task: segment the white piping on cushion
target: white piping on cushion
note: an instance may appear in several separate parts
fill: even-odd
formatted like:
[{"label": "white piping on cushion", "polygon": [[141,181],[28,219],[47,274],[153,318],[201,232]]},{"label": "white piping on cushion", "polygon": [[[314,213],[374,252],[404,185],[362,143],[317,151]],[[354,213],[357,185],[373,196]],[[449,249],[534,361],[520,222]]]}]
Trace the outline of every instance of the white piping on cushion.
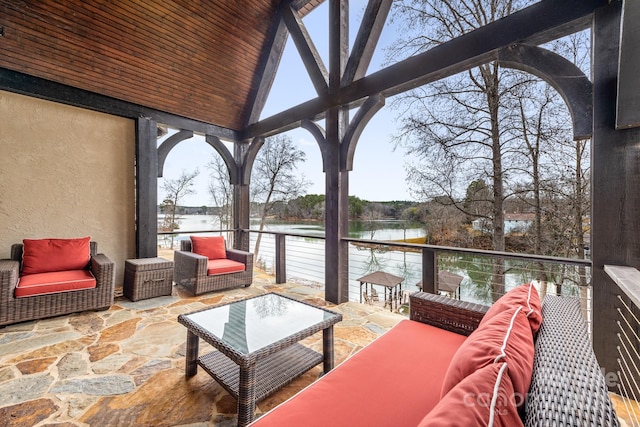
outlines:
[{"label": "white piping on cushion", "polygon": [[535,311],[530,302],[533,284],[534,283],[530,283],[529,286],[527,301],[527,305],[529,309],[529,313],[528,311],[527,316],[528,317]]},{"label": "white piping on cushion", "polygon": [[494,359],[494,363],[496,363],[502,359],[506,357],[506,348],[515,320],[516,317],[519,312],[524,307],[520,306],[515,310],[515,311],[510,321],[510,323],[505,335],[503,342],[503,344],[501,347],[501,353]]},{"label": "white piping on cushion", "polygon": [[[490,414],[488,422],[487,427],[493,427],[495,419],[495,410],[497,402],[499,395],[499,386],[502,380],[503,374],[507,367],[507,363],[505,362],[498,373],[494,387],[493,394],[491,402],[490,410]],[[504,397],[507,398],[509,397]]]}]

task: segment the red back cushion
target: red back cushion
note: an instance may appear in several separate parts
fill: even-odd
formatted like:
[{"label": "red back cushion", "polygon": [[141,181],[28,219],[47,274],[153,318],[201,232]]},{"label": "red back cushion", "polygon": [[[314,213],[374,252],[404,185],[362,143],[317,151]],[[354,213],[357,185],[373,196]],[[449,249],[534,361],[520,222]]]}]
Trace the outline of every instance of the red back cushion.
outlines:
[{"label": "red back cushion", "polygon": [[211,260],[218,259],[226,259],[226,249],[224,237],[221,236],[205,237],[190,236],[192,247],[192,252],[206,257]]},{"label": "red back cushion", "polygon": [[460,382],[477,370],[491,364],[506,362],[509,366],[509,374],[515,392],[524,397],[529,390],[533,369],[534,347],[533,337],[524,307],[515,307],[496,315],[480,326],[469,336],[455,354],[448,368],[443,384],[441,396],[445,395]]},{"label": "red back cushion", "polygon": [[22,274],[25,275],[70,270],[80,270],[86,268],[90,259],[90,237],[82,238],[58,239],[23,239],[23,255]]},{"label": "red back cushion", "polygon": [[480,325],[500,313],[513,307],[523,306],[526,310],[527,317],[528,317],[533,334],[535,335],[539,329],[542,322],[542,314],[540,298],[536,288],[531,284],[523,284],[509,291],[495,302],[482,319]]},{"label": "red back cushion", "polygon": [[462,381],[446,394],[438,404],[422,420],[418,427],[432,427],[436,426],[459,427],[479,426],[496,427],[500,426],[509,427],[524,426],[516,408],[523,403],[524,396],[516,394],[508,374],[509,367],[507,363],[495,363],[487,366],[476,371]]}]

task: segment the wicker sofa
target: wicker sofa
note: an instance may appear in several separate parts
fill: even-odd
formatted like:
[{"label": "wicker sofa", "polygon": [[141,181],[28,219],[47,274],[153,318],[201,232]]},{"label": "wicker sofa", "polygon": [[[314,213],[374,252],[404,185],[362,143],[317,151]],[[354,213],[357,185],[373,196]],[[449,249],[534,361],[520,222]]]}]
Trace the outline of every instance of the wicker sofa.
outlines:
[{"label": "wicker sofa", "polygon": [[114,298],[115,276],[115,264],[106,255],[97,253],[97,242],[90,241],[89,246],[90,259],[86,268],[95,279],[95,288],[81,289],[19,297],[15,295],[22,271],[23,253],[23,244],[14,244],[11,248],[11,259],[0,260],[0,326],[21,322],[89,310],[96,310],[107,309],[113,304]]},{"label": "wicker sofa", "polygon": [[[197,253],[193,249],[192,241],[204,241],[218,238],[196,238],[192,236],[190,240],[181,240],[181,251],[174,251],[174,283],[182,286],[194,295],[251,285],[253,281],[253,253],[225,247],[224,239],[220,238],[222,242],[221,252],[216,259]],[[230,263],[243,267],[231,272],[227,267]],[[220,267],[217,263],[224,263]]]},{"label": "wicker sofa", "polygon": [[[487,307],[462,302],[445,297],[420,292],[411,296],[409,320],[404,320],[382,336],[296,395],[254,421],[251,427],[324,426],[471,426],[618,426],[619,422],[612,407],[603,375],[594,355],[578,301],[572,298],[551,296],[545,298],[538,324],[531,322],[534,342],[533,351],[509,356],[512,350],[505,339],[502,349],[508,356],[498,361],[487,343],[496,337],[486,335],[465,348],[475,353],[475,360],[460,362],[459,354],[466,343],[483,334],[481,330]],[[517,363],[528,359],[531,365],[529,378],[517,378]],[[466,378],[455,380],[447,386],[448,376],[469,368]],[[524,386],[529,392],[519,396],[513,389]],[[491,381],[488,388],[481,383],[488,378],[484,373],[490,373]],[[512,319],[509,334],[518,335]],[[494,310],[493,316],[501,316],[504,308]],[[493,382],[497,371],[504,371],[504,375]],[[473,362],[485,366],[474,371]],[[487,325],[497,321],[488,318]]]}]

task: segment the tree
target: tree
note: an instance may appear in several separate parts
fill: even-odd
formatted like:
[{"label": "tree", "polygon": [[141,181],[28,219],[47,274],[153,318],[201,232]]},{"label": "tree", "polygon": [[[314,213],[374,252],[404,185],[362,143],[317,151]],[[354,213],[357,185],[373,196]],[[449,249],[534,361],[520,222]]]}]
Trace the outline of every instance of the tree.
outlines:
[{"label": "tree", "polygon": [[290,216],[294,218],[323,220],[324,214],[324,209],[325,195],[317,194],[308,194],[292,200],[288,202],[288,212]]},{"label": "tree", "polygon": [[[590,218],[591,203],[590,192],[590,153],[591,139],[572,141],[570,137],[566,137],[556,145],[551,163],[554,175],[548,182],[548,193],[557,194],[560,199],[566,200],[567,210],[563,211],[548,210],[547,216],[554,219],[559,212],[561,217],[556,222],[564,221],[571,225],[562,255],[569,257],[585,258],[585,234],[590,232],[588,219]],[[589,75],[591,63],[590,52],[591,43],[590,32],[586,30],[555,41],[550,48],[565,57]],[[577,270],[578,277],[574,280],[580,287],[583,304],[586,302],[587,282],[585,267],[579,266]],[[554,192],[557,187],[560,192]],[[562,283],[562,279],[556,282]]]},{"label": "tree", "polygon": [[463,205],[465,213],[469,214],[474,218],[485,218],[489,219],[491,211],[492,191],[483,179],[476,179],[471,182],[467,188]]},{"label": "tree", "polygon": [[[510,88],[522,82],[509,71],[501,69],[497,62],[490,62],[468,71],[403,94],[397,98],[396,106],[402,105],[408,113],[401,120],[401,134],[396,137],[396,143],[405,147],[407,154],[418,160],[408,166],[408,179],[415,185],[417,195],[428,201],[444,195],[440,199],[466,213],[461,186],[478,178],[488,181],[492,192],[490,200],[491,206],[492,246],[495,251],[505,251],[504,222],[504,201],[507,196],[505,188],[511,172],[504,166],[515,163],[509,160],[515,156],[514,146],[518,142],[506,137],[504,126],[512,122],[508,117],[513,111],[503,107]],[[390,52],[391,58],[423,51],[509,15],[520,2],[509,0],[484,1],[480,0],[401,0],[395,4],[394,18],[403,20],[406,30]],[[504,294],[504,260],[496,259],[493,270],[494,297]]]},{"label": "tree", "polygon": [[[188,173],[183,169],[181,176],[175,179],[167,180],[163,183],[162,188],[166,194],[163,204],[162,204],[165,216],[164,219],[164,224],[167,224],[167,229],[162,231],[173,231],[179,228],[177,214],[178,205],[184,196],[190,195],[195,193],[193,187],[195,178],[199,175],[199,170],[197,169],[191,173]],[[171,248],[173,248],[174,240],[173,234],[171,237]]]},{"label": "tree", "polygon": [[363,215],[367,202],[361,199],[356,196],[349,196],[349,215],[350,219],[354,220],[359,218]]},{"label": "tree", "polygon": [[[397,98],[394,105],[403,108],[401,133],[395,137],[396,145],[402,145],[413,160],[408,169],[408,180],[413,183],[418,197],[454,207],[467,215],[486,218],[492,234],[492,250],[505,251],[504,214],[509,198],[515,193],[528,203],[536,218],[533,230],[533,252],[560,255],[544,243],[558,242],[546,236],[543,221],[549,216],[547,186],[559,186],[554,172],[559,165],[553,161],[565,157],[556,155],[559,150],[567,151],[563,141],[571,140],[569,114],[560,97],[550,86],[529,74],[500,67],[497,62],[492,62],[409,92]],[[394,17],[401,20],[407,30],[389,52],[390,59],[423,51],[503,17],[532,2],[511,0],[398,0]],[[548,48],[560,53],[580,67],[586,64],[583,32],[551,43]],[[493,266],[493,293],[496,298],[504,292],[504,260],[496,259]],[[574,205],[570,208],[566,198],[555,199],[560,207],[572,209],[572,219],[563,224],[573,224],[572,229],[581,229],[583,220]],[[583,175],[575,173],[571,185],[562,188],[582,187]],[[582,158],[578,153],[581,142],[573,146],[573,154]],[[577,243],[578,230],[571,235]],[[464,194],[462,186],[470,182]]]},{"label": "tree", "polygon": [[231,224],[233,215],[233,188],[231,184],[227,167],[222,158],[215,153],[212,159],[206,166],[210,173],[210,179],[208,189],[217,210],[220,228],[224,228],[222,224]]},{"label": "tree", "polygon": [[[523,186],[522,199],[527,201],[535,214],[534,224],[531,230],[533,239],[533,253],[584,258],[584,221],[590,211],[588,193],[589,141],[572,141],[571,117],[559,94],[545,82],[518,86],[516,96],[520,113],[520,127],[518,136],[524,143],[525,173],[531,180]],[[560,54],[588,73],[590,63],[589,32],[583,31],[555,41],[547,47]],[[559,283],[566,281],[550,268],[540,264],[537,279],[541,281],[543,293],[547,282],[553,279]],[[575,283],[586,285],[585,268],[579,268]]]},{"label": "tree", "polygon": [[[259,230],[263,231],[266,219],[277,203],[285,203],[303,194],[309,185],[304,176],[297,177],[295,173],[299,163],[303,163],[306,159],[306,154],[295,147],[290,137],[286,135],[280,134],[266,139],[256,158],[252,172],[251,193],[253,201],[260,203],[260,219]],[[258,233],[253,256],[258,259],[259,248],[262,234]]]}]

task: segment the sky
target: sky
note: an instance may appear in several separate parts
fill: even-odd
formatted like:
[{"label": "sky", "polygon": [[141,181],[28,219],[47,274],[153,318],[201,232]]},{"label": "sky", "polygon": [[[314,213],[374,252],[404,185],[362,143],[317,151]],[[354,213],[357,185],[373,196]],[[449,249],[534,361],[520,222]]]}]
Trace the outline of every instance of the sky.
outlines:
[{"label": "sky", "polygon": [[[370,201],[413,200],[405,179],[405,157],[402,148],[393,149],[392,135],[397,132],[396,118],[397,112],[388,107],[391,100],[387,100],[385,107],[377,113],[367,125],[360,138],[355,153],[353,170],[349,176],[349,194]],[[207,165],[217,153],[205,142],[203,136],[196,136],[189,140],[183,141],[174,148],[166,159],[163,179],[158,180],[158,196],[161,201],[164,197],[162,186],[164,179],[176,179],[185,171],[189,173],[197,168],[199,173],[194,186],[195,193],[184,197],[179,204],[190,206],[212,206],[213,202],[208,190],[210,175]],[[261,117],[266,118],[317,96],[295,46],[289,36],[274,83]],[[300,165],[298,173],[311,183],[306,194],[325,194],[325,179],[318,145],[309,132],[303,129],[296,129],[286,133],[300,149],[306,153],[306,161]],[[328,1],[324,3],[302,19],[327,68],[328,66]],[[367,74],[383,68],[385,48],[395,41],[395,29],[388,22],[384,29]],[[352,43],[357,33],[367,0],[350,0],[350,39]]]}]

